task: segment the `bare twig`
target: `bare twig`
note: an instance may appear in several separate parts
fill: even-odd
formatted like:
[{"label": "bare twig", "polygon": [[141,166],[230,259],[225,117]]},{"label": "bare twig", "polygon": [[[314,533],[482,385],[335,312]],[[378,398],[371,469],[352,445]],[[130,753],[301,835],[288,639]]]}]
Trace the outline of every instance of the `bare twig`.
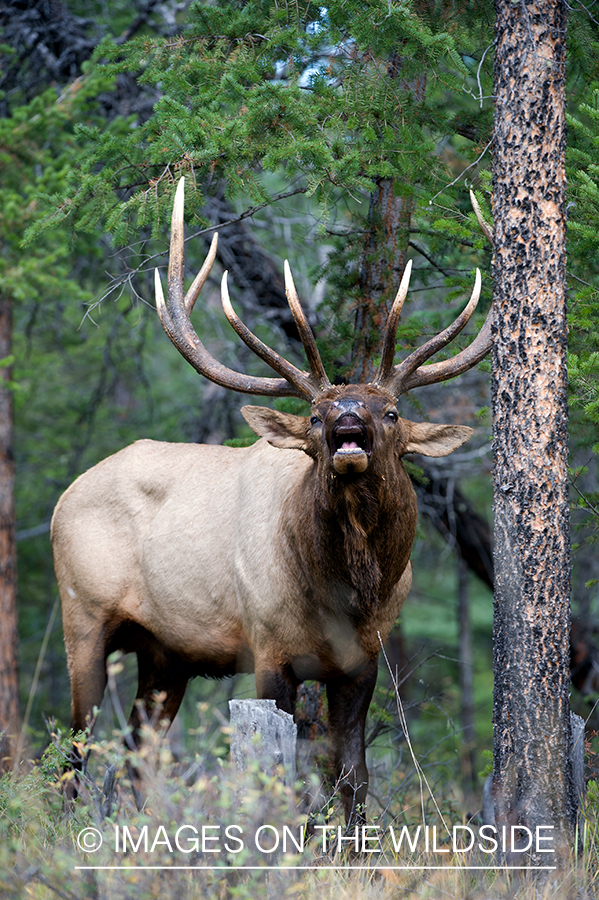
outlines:
[{"label": "bare twig", "polygon": [[456,184],[465,174],[469,170],[478,165],[493,143],[493,138],[491,138],[481,153],[474,162],[465,168],[453,181],[446,185],[429,200],[429,205],[432,205],[437,197],[441,195],[444,191]]},{"label": "bare twig", "polygon": [[[150,269],[153,263],[160,259],[168,252],[168,247],[165,250],[154,254],[144,259],[143,263],[120,276],[113,276],[107,288],[99,295],[97,299],[91,302],[83,318],[89,318],[93,321],[91,314],[105,299],[118,290],[120,296],[126,284],[132,286],[133,278]],[[197,231],[185,238],[185,243],[196,240],[200,237],[240,222],[251,217],[257,212],[281,200],[306,192],[307,187],[299,187],[286,192],[282,192],[266,201],[248,208],[239,215],[217,224],[208,226]],[[138,299],[150,306],[143,298],[138,295]]]},{"label": "bare twig", "polygon": [[599,517],[599,511],[590,501],[586,495],[582,493],[576,485],[574,481],[570,481],[570,484],[574,489],[579,496],[583,501],[587,509],[592,512],[595,516]]},{"label": "bare twig", "polygon": [[408,245],[418,252],[422,256],[437,270],[446,277],[450,277],[453,273],[446,269],[442,267],[421,247],[415,242],[409,239]]}]

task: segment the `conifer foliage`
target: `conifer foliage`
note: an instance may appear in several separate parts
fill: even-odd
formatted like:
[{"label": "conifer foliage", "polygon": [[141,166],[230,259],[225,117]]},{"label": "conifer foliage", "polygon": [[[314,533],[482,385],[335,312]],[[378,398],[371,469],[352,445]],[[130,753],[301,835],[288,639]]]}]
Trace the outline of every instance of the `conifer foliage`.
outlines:
[{"label": "conifer foliage", "polygon": [[[440,27],[439,15],[418,16],[411,4],[390,4],[377,0],[362,5],[335,1],[325,6],[251,1],[247,3],[193,4],[182,32],[175,38],[138,37],[122,47],[106,39],[94,55],[107,75],[135,72],[140,83],[158,89],[160,97],[147,121],[131,121],[128,134],[118,128],[78,127],[86,148],[73,178],[73,191],[61,214],[78,217],[79,223],[103,219],[120,243],[132,227],[149,222],[158,228],[169,205],[157,203],[164,192],[170,195],[176,174],[189,174],[196,189],[196,210],[215,182],[224,181],[229,196],[244,195],[256,204],[271,202],[279,193],[270,189],[266,173],[282,170],[289,188],[313,194],[326,210],[342,193],[369,194],[375,178],[399,178],[403,191],[414,191],[442,172],[433,152],[438,135],[454,131],[452,107],[444,103],[447,91],[459,92],[470,72],[457,48],[466,37],[457,20],[446,21],[447,28]],[[427,82],[415,116],[414,82],[424,75]],[[118,192],[122,203],[114,209],[112,190]]]}]

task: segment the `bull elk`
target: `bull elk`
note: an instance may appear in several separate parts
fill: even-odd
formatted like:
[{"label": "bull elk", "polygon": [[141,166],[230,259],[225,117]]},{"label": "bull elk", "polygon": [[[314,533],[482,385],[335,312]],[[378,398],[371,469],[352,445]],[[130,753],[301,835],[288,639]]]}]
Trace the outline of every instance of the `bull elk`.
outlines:
[{"label": "bull elk", "polygon": [[[191,325],[190,314],[216,256],[216,236],[200,273],[184,295],[184,182],[181,178],[173,208],[166,305],[156,271],[156,303],[165,332],[186,360],[209,380],[239,392],[274,397],[300,397],[312,404],[309,417],[292,415],[257,406],[243,406],[242,414],[261,440],[246,449],[140,440],[83,473],[59,499],[52,521],[51,537],[60,592],[72,697],[72,728],[79,732],[102,699],[107,680],[106,657],[116,649],[137,653],[139,701],[151,708],[156,692],[164,692],[163,716],[171,721],[180,706],[188,680],[195,675],[214,677],[254,671],[258,698],[273,698],[281,709],[293,714],[298,684],[309,678],[326,683],[332,759],[348,823],[360,819],[368,785],[364,740],[365,719],[375,685],[380,641],[388,636],[411,584],[410,554],[417,521],[416,496],[401,460],[408,453],[439,457],[451,453],[473,434],[469,427],[411,422],[399,416],[397,400],[406,391],[453,377],[472,367],[490,351],[490,317],[472,343],[450,360],[423,365],[461,331],[475,310],[481,288],[478,270],[471,299],[454,323],[395,366],[394,355],[398,319],[408,288],[409,264],[387,320],[380,365],[371,383],[334,386],[328,379],[286,262],[286,294],[308,359],[309,373],[298,369],[259,340],[238,318],[229,301],[226,272],[222,281],[222,304],[227,318],[243,342],[281,377],[253,377],[228,369],[209,354]],[[135,736],[141,725],[137,702],[129,719]]]}]

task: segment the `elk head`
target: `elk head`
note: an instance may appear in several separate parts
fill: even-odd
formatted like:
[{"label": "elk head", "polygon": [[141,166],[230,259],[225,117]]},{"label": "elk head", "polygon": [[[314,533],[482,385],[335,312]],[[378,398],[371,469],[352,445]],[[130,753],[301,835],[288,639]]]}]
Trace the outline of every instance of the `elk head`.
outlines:
[{"label": "elk head", "polygon": [[409,261],[387,320],[382,342],[381,363],[370,384],[333,386],[328,378],[318,352],[314,336],[299,301],[289,265],[285,260],[286,295],[307,357],[309,372],[300,370],[266,345],[247,328],[234,311],[229,297],[226,272],[222,276],[221,297],[224,313],[235,331],[248,347],[282,377],[266,378],[241,374],[221,364],[205,348],[191,324],[190,314],[212,267],[216,254],[218,237],[214,236],[206,261],[186,294],[183,289],[184,261],[184,181],[181,177],[173,206],[168,277],[168,305],[164,300],[159,273],[156,269],[156,302],[162,324],[171,341],[188,362],[200,373],[217,384],[243,393],[277,397],[300,397],[312,404],[310,417],[293,416],[261,407],[247,406],[242,408],[242,413],[254,431],[277,447],[299,449],[326,465],[336,477],[351,479],[368,472],[378,461],[378,444],[393,442],[397,455],[414,452],[432,456],[445,455],[468,438],[472,430],[464,427],[410,422],[398,416],[397,401],[401,395],[416,387],[441,382],[465,372],[479,362],[491,349],[491,312],[473,342],[453,358],[432,364],[423,365],[436,353],[452,341],[470,320],[480,297],[481,278],[478,268],[471,297],[463,311],[450,326],[426,342],[399,364],[394,364],[395,342],[400,313],[408,291],[411,268]]}]

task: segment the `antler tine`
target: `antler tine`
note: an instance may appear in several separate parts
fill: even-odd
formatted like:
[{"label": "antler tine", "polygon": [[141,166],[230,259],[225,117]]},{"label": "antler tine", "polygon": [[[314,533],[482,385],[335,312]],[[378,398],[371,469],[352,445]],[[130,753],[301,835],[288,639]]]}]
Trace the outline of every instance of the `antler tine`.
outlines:
[{"label": "antler tine", "polygon": [[[395,366],[388,379],[382,386],[396,397],[415,386],[437,382],[450,377],[459,372],[453,372],[450,365],[454,360],[445,361],[424,368],[420,368],[424,362],[449,343],[465,326],[471,317],[478,303],[481,287],[481,279],[480,272],[477,268],[475,282],[470,300],[465,308],[452,324],[428,341],[409,356],[400,364]],[[463,354],[458,354],[453,360],[461,359]],[[436,377],[430,378],[434,372]]]},{"label": "antler tine", "polygon": [[190,315],[197,299],[211,271],[216,256],[218,243],[218,233],[214,233],[207,257],[198,274],[194,280],[185,297],[185,307]]},{"label": "antler tine", "polygon": [[493,234],[492,230],[484,218],[482,212],[480,205],[473,191],[469,190],[470,198],[473,209],[480,227],[490,243],[493,247]]},{"label": "antler tine", "polygon": [[312,379],[319,392],[328,388],[331,384],[327,376],[318,351],[313,333],[310,327],[298,297],[289,263],[285,259],[284,266],[285,284],[288,303],[296,324],[307,358]]},{"label": "antler tine", "polygon": [[400,316],[408,292],[413,260],[409,260],[406,265],[400,286],[387,319],[381,353],[381,361],[373,382],[375,384],[383,384],[389,377],[392,371],[395,351],[396,334]]},{"label": "antler tine", "polygon": [[241,374],[223,365],[209,353],[197,335],[190,321],[190,313],[211,268],[216,250],[216,243],[213,239],[209,256],[185,298],[183,290],[184,268],[184,178],[181,178],[176,192],[171,222],[171,236],[168,273],[168,300],[165,304],[159,273],[155,275],[157,309],[164,329],[171,341],[183,356],[198,372],[217,384],[244,393],[267,396],[296,396],[311,401],[315,396],[306,386],[300,387],[284,378],[279,379],[258,377]]},{"label": "antler tine", "polygon": [[184,178],[180,178],[176,191],[171,219],[171,234],[169,252],[169,258],[167,282],[167,293],[169,306],[173,304],[180,305],[183,300],[184,256]]},{"label": "antler tine", "polygon": [[286,360],[265,344],[249,330],[237,315],[231,303],[228,288],[227,279],[228,273],[226,270],[222,275],[221,290],[221,299],[223,310],[227,319],[238,335],[249,348],[289,382],[297,387],[302,394],[309,393],[313,400],[320,392],[320,388],[315,388],[307,375]]}]

